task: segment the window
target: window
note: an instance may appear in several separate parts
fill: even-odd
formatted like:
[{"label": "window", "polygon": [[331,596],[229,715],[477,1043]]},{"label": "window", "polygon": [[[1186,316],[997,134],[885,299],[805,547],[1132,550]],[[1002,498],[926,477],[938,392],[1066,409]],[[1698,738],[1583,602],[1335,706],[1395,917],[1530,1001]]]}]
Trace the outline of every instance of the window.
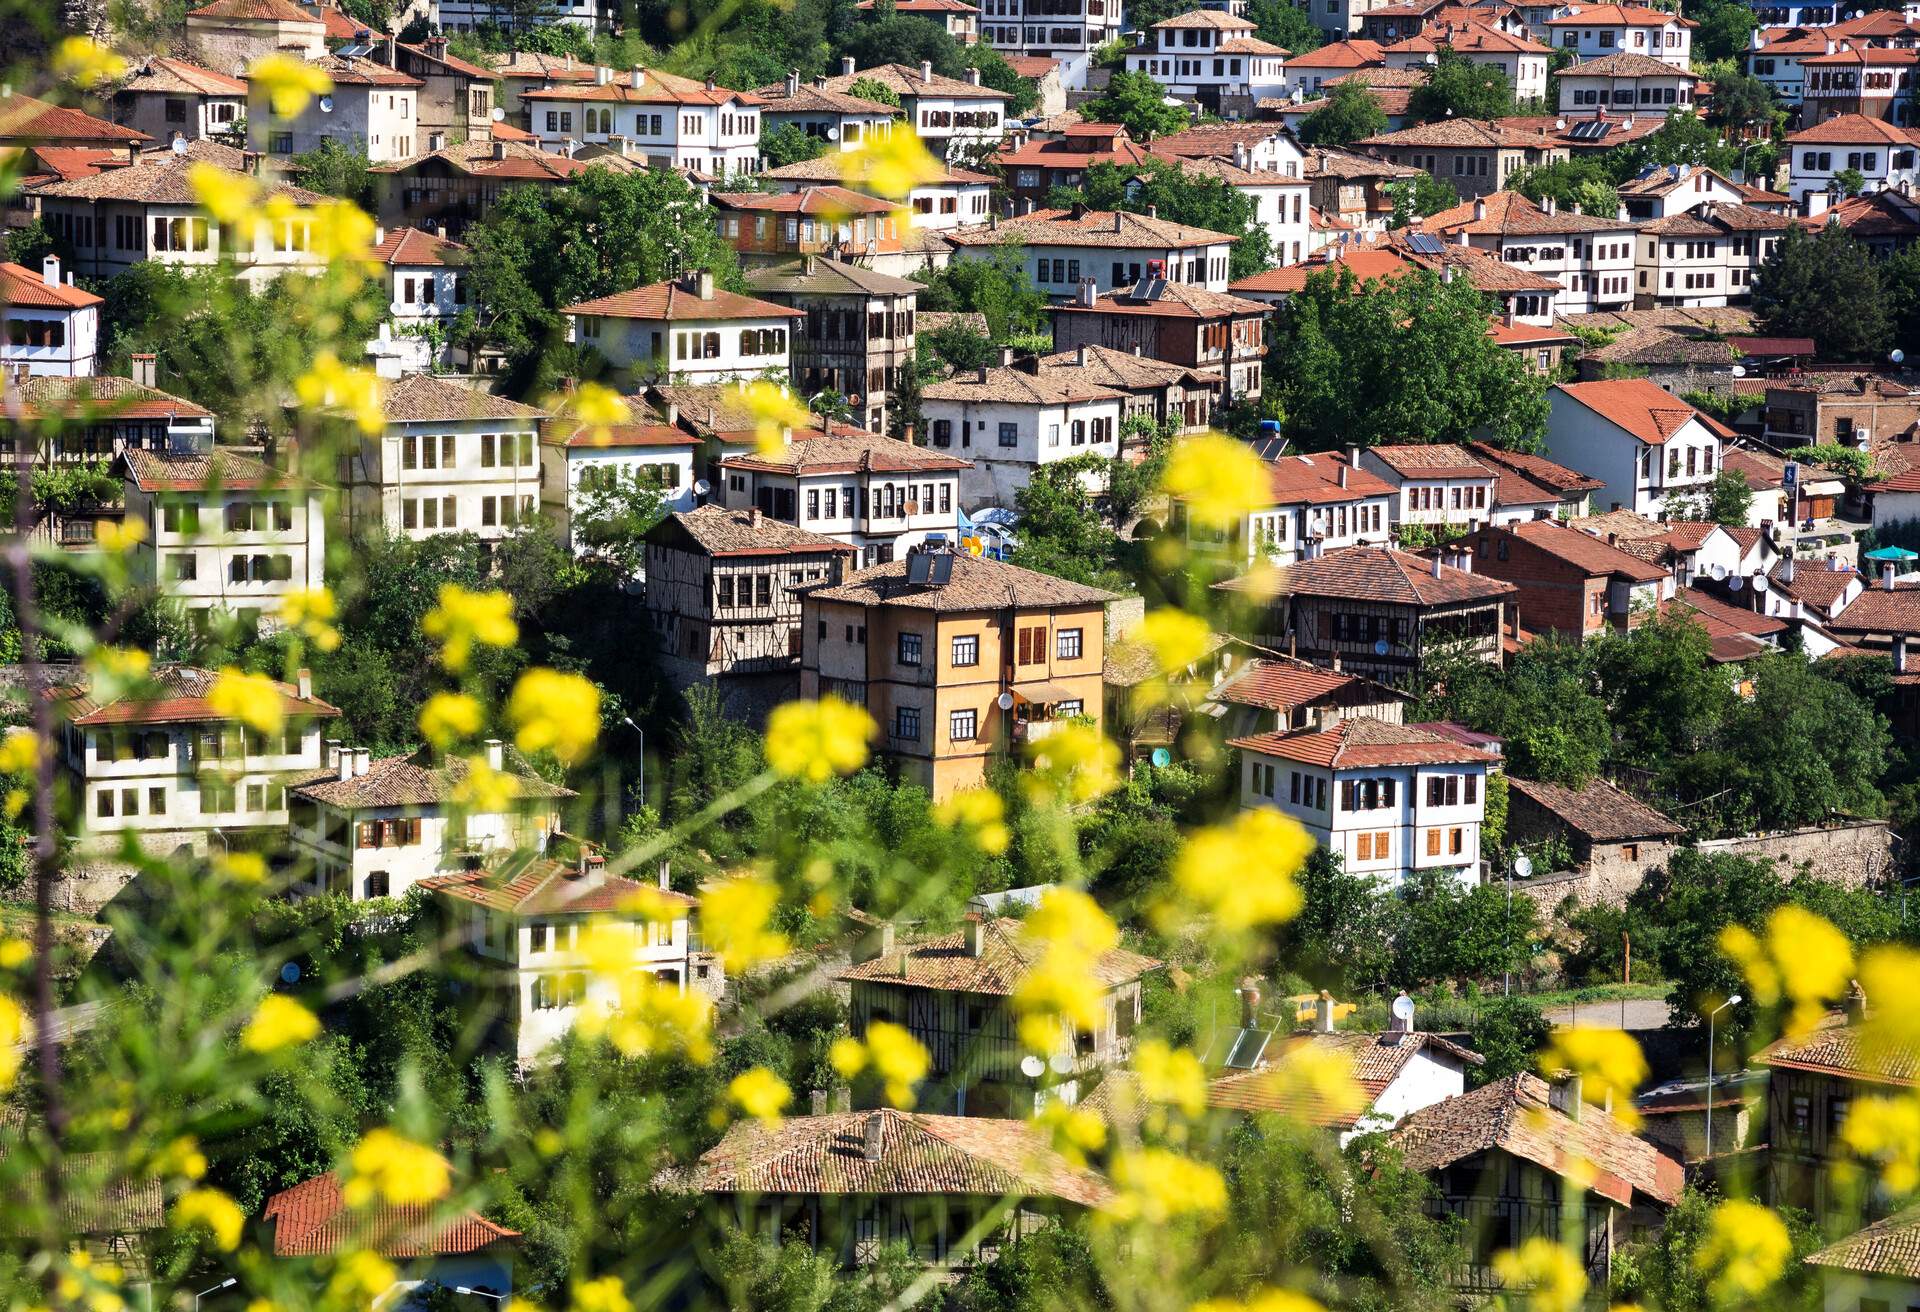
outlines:
[{"label": "window", "polygon": [[956,667],[968,667],[977,666],[979,662],[979,639],[977,635],[960,635],[953,637],[951,645],[951,664]]},{"label": "window", "polygon": [[1810,1133],[1811,1119],[1811,1098],[1807,1095],[1794,1095],[1791,1100],[1789,1119],[1790,1130],[1797,1135],[1805,1136]]},{"label": "window", "polygon": [[1001,422],[998,426],[998,434],[999,446],[1003,448],[1011,448],[1018,445],[1018,424],[1013,422]]},{"label": "window", "polygon": [[1441,853],[1442,831],[1438,829],[1428,829],[1426,833],[1426,855],[1430,857],[1438,857]]},{"label": "window", "polygon": [[1077,660],[1081,658],[1083,649],[1083,631],[1079,628],[1059,630],[1056,637],[1056,658],[1060,660]]},{"label": "window", "polygon": [[1044,661],[1046,630],[1044,625],[1019,628],[1017,642],[1017,665],[1039,664]]},{"label": "window", "polygon": [[893,736],[904,741],[918,742],[920,735],[920,712],[918,708],[901,706],[896,708]]},{"label": "window", "polygon": [[904,665],[919,666],[922,662],[922,634],[902,632],[898,636],[898,661]]},{"label": "window", "polygon": [[167,795],[165,787],[149,787],[147,795],[148,815],[164,815],[167,805],[166,799]]},{"label": "window", "polygon": [[375,871],[369,873],[365,881],[365,898],[385,898],[391,896],[390,885],[390,874],[386,871]]},{"label": "window", "polygon": [[1464,830],[1460,827],[1449,828],[1448,850],[1450,855],[1462,855],[1464,851]]},{"label": "window", "polygon": [[1362,861],[1369,861],[1373,859],[1373,834],[1369,832],[1363,832],[1357,835],[1356,844],[1356,859]]},{"label": "window", "polygon": [[965,742],[975,740],[977,732],[977,712],[972,709],[952,711],[950,717],[950,740],[954,742]]}]

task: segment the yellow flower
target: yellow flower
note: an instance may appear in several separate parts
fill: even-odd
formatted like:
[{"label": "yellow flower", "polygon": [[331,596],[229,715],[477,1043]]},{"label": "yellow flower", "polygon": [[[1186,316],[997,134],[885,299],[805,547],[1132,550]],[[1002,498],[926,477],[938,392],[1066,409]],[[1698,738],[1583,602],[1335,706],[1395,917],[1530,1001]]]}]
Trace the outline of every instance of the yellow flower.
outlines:
[{"label": "yellow flower", "polygon": [[562,393],[548,398],[547,406],[556,419],[571,419],[574,433],[586,430],[593,445],[607,445],[611,440],[611,428],[629,422],[632,416],[631,406],[617,391],[597,383],[586,382],[570,393]]},{"label": "yellow flower", "polygon": [[154,1174],[165,1176],[178,1175],[194,1180],[204,1176],[208,1163],[194,1136],[186,1135],[173,1139],[156,1157],[154,1163]]},{"label": "yellow flower", "polygon": [[307,1042],[318,1035],[321,1027],[317,1017],[305,1006],[291,997],[275,993],[264,997],[241,1034],[242,1045],[250,1051],[264,1053]]},{"label": "yellow flower", "polygon": [[791,431],[805,429],[813,420],[812,413],[783,386],[771,382],[759,381],[740,385],[738,401],[753,421],[757,451],[764,456],[775,456],[783,451]]},{"label": "yellow flower", "polygon": [[1285,922],[1299,914],[1305,900],[1295,878],[1313,848],[1313,839],[1297,821],[1268,806],[1241,812],[1225,824],[1204,827],[1189,836],[1174,864],[1173,884],[1182,901],[1162,903],[1161,918],[1172,924],[1184,919],[1188,910],[1199,910],[1224,931],[1237,932]]},{"label": "yellow flower", "polygon": [[1108,1137],[1106,1124],[1098,1114],[1057,1100],[1047,1103],[1033,1118],[1033,1124],[1049,1132],[1053,1149],[1076,1166],[1085,1166],[1089,1154],[1104,1149]]},{"label": "yellow flower", "polygon": [[999,794],[987,788],[971,788],[954,793],[933,808],[933,816],[937,824],[968,833],[981,852],[989,856],[998,856],[1006,851],[1011,833],[1004,822],[1005,804]]},{"label": "yellow flower", "polygon": [[345,366],[332,351],[324,351],[315,357],[312,366],[295,380],[295,392],[301,404],[310,409],[337,408],[346,412],[365,435],[374,436],[382,432],[386,423],[384,405],[385,383],[371,369]]},{"label": "yellow flower", "polygon": [[358,1312],[371,1306],[376,1299],[392,1287],[399,1277],[393,1265],[377,1254],[366,1250],[355,1250],[339,1259],[324,1295],[324,1303],[343,1312]]},{"label": "yellow flower", "polygon": [[1694,1267],[1707,1278],[1709,1295],[1719,1304],[1745,1304],[1758,1297],[1782,1275],[1792,1251],[1792,1240],[1783,1220],[1768,1207],[1744,1200],[1729,1200],[1714,1207],[1707,1233],[1694,1254]]},{"label": "yellow flower", "polygon": [[1908,1093],[1895,1097],[1869,1097],[1852,1100],[1840,1133],[1840,1139],[1851,1154],[1877,1163],[1877,1182],[1892,1195],[1903,1196],[1920,1187],[1920,1096]]},{"label": "yellow flower", "polygon": [[0,992],[0,1089],[10,1088],[18,1073],[22,1059],[19,1047],[25,1034],[27,1022],[26,1013],[12,996]]},{"label": "yellow flower", "polygon": [[701,930],[708,945],[719,952],[727,971],[736,972],[762,961],[780,957],[789,950],[787,938],[767,927],[779,901],[779,889],[772,881],[759,876],[743,875],[709,884],[702,892],[699,905]]},{"label": "yellow flower", "polygon": [[1209,1300],[1193,1305],[1188,1312],[1323,1312],[1322,1305],[1309,1296],[1290,1290],[1268,1289],[1245,1300]]},{"label": "yellow flower", "polygon": [[33,947],[27,940],[19,938],[0,939],[0,969],[14,970],[24,965],[33,957]]},{"label": "yellow flower", "polygon": [[456,806],[467,811],[492,814],[504,811],[518,794],[518,786],[513,776],[491,767],[484,755],[460,758],[466,767],[453,787],[451,799]]},{"label": "yellow flower", "polygon": [[870,1067],[883,1082],[887,1100],[894,1106],[909,1110],[915,1101],[914,1088],[930,1069],[931,1059],[925,1047],[902,1026],[887,1021],[873,1021],[868,1025],[865,1043],[846,1037],[837,1038],[829,1050],[829,1059],[837,1073],[846,1079],[851,1079]]},{"label": "yellow flower", "polygon": [[1224,1177],[1212,1166],[1157,1147],[1119,1154],[1112,1163],[1112,1179],[1117,1190],[1104,1215],[1117,1221],[1139,1221],[1155,1226],[1181,1216],[1223,1213],[1228,1200]]},{"label": "yellow flower", "polygon": [[127,73],[127,62],[123,57],[83,36],[68,36],[56,46],[52,61],[53,73],[59,79],[85,88],[119,80]]},{"label": "yellow flower", "polygon": [[242,231],[254,220],[261,193],[254,177],[197,160],[188,168],[188,180],[198,204],[217,222],[231,231]]},{"label": "yellow flower", "polygon": [[891,125],[869,132],[865,142],[856,149],[843,152],[838,156],[843,183],[852,188],[862,187],[886,200],[905,200],[914,188],[940,181],[947,176],[947,169],[928,152],[916,132]]},{"label": "yellow flower", "polygon": [[1244,443],[1224,434],[1210,432],[1179,441],[1170,453],[1161,481],[1163,492],[1183,504],[1190,519],[1205,529],[1224,531],[1239,525],[1247,514],[1271,502],[1271,474],[1266,464]]},{"label": "yellow flower", "polygon": [[817,700],[788,702],[775,709],[769,718],[763,749],[770,767],[779,775],[822,784],[834,775],[856,772],[867,760],[868,744],[878,730],[866,710],[830,695]]},{"label": "yellow flower", "polygon": [[1302,1044],[1269,1066],[1258,1078],[1259,1088],[1268,1100],[1279,1105],[1308,1105],[1323,1108],[1332,1117],[1357,1117],[1371,1100],[1354,1076],[1352,1061],[1321,1046]]},{"label": "yellow flower", "polygon": [[1526,1240],[1519,1248],[1501,1251],[1493,1257],[1493,1272],[1508,1290],[1526,1293],[1525,1305],[1532,1312],[1575,1312],[1584,1299],[1589,1282],[1581,1259],[1559,1243],[1541,1235]]},{"label": "yellow flower", "polygon": [[110,700],[147,677],[151,664],[151,654],[139,649],[108,646],[94,646],[88,654],[87,662],[93,674],[96,693],[103,699]]},{"label": "yellow flower", "polygon": [[1106,992],[1095,972],[1100,957],[1118,945],[1118,930],[1104,911],[1083,891],[1063,886],[1052,886],[1019,928],[1022,940],[1039,948],[1011,994],[1022,1042],[1031,1050],[1047,1055],[1067,1041],[1072,1030],[1094,1032],[1106,1020]]},{"label": "yellow flower", "polygon": [[595,1280],[574,1284],[572,1296],[572,1312],[632,1312],[632,1305],[618,1277],[609,1275]]},{"label": "yellow flower", "polygon": [[268,871],[266,861],[262,855],[254,852],[234,851],[216,858],[215,867],[220,875],[234,882],[246,884],[258,884],[265,881]]},{"label": "yellow flower", "polygon": [[247,79],[254,87],[266,93],[273,114],[281,118],[290,118],[300,113],[312,97],[327,94],[333,89],[332,79],[317,65],[287,54],[276,52],[259,57],[248,69]]},{"label": "yellow flower", "polygon": [[423,1204],[445,1197],[451,1188],[451,1166],[441,1154],[381,1126],[368,1132],[349,1154],[351,1175],[342,1193],[349,1206],[364,1206],[378,1196],[395,1205]]},{"label": "yellow flower", "polygon": [[13,728],[6,731],[0,738],[0,774],[27,774],[32,772],[38,764],[40,759],[39,740],[29,728]]},{"label": "yellow flower", "polygon": [[727,1093],[728,1101],[767,1128],[777,1128],[782,1118],[782,1113],[792,1100],[791,1091],[782,1079],[764,1066],[756,1066],[736,1076],[729,1082]]},{"label": "yellow flower", "polygon": [[475,735],[483,723],[483,713],[479,701],[466,693],[435,693],[423,706],[419,716],[419,726],[423,737],[436,746],[444,749],[457,740]]},{"label": "yellow flower", "polygon": [[330,264],[363,264],[371,259],[376,227],[373,218],[351,201],[334,199],[314,204],[304,216],[299,205],[283,197],[275,197],[268,203],[269,220],[305,220],[309,225],[312,251]]},{"label": "yellow flower", "polygon": [[203,1187],[187,1191],[175,1201],[172,1224],[179,1229],[205,1227],[221,1250],[230,1252],[238,1247],[244,1228],[245,1216],[239,1206],[222,1191]]},{"label": "yellow flower", "polygon": [[441,661],[447,669],[458,673],[467,667],[475,643],[502,648],[511,646],[518,640],[519,632],[512,615],[512,597],[503,591],[473,592],[454,584],[441,584],[438,595],[438,605],[423,617],[421,626],[423,634],[442,642]]},{"label": "yellow flower", "polygon": [[1176,1108],[1189,1118],[1196,1118],[1204,1113],[1206,1106],[1207,1082],[1204,1069],[1196,1055],[1187,1048],[1172,1048],[1162,1040],[1154,1038],[1142,1041],[1135,1051],[1134,1068],[1139,1078],[1141,1093],[1149,1100]]},{"label": "yellow flower", "polygon": [[1648,1066],[1638,1043],[1626,1032],[1616,1029],[1580,1027],[1554,1030],[1549,1046],[1538,1059],[1541,1073],[1552,1079],[1567,1071],[1581,1077],[1583,1100],[1600,1105],[1611,1094],[1614,1117],[1630,1127],[1639,1123],[1631,1100],[1648,1075]]},{"label": "yellow flower", "polygon": [[243,672],[233,666],[222,669],[207,695],[208,706],[219,717],[236,720],[262,734],[278,734],[286,720],[284,696],[279,686],[265,675]]},{"label": "yellow flower", "polygon": [[1743,926],[1731,925],[1722,930],[1719,942],[1723,952],[1741,966],[1756,1005],[1768,1009],[1784,1002],[1791,1006],[1785,1026],[1790,1035],[1804,1034],[1817,1024],[1832,1003],[1844,996],[1851,981],[1854,963],[1851,945],[1846,936],[1821,916],[1790,903],[1776,909],[1768,919],[1764,941]]},{"label": "yellow flower", "polygon": [[1211,642],[1212,630],[1204,619],[1176,608],[1160,608],[1146,614],[1135,633],[1153,652],[1159,672],[1163,675],[1179,674],[1205,657]]},{"label": "yellow flower", "polygon": [[[700,1065],[711,1060],[711,1004],[703,995],[659,982],[651,972],[636,972],[623,966],[614,977],[618,994],[617,1006],[611,1008],[596,1000],[590,1000],[581,1012],[576,1028],[587,1039],[603,1037],[623,1056],[633,1059],[659,1054],[679,1054]],[[631,962],[631,943],[628,939],[624,961]]]},{"label": "yellow flower", "polygon": [[1869,1005],[1862,1031],[1868,1061],[1884,1064],[1898,1054],[1920,1048],[1920,1008],[1899,1005],[1899,1000],[1920,996],[1920,952],[1908,946],[1888,944],[1875,947],[1863,954],[1858,977]]},{"label": "yellow flower", "polygon": [[1029,742],[1026,751],[1032,769],[1026,780],[1029,790],[1044,798],[1051,797],[1069,804],[1090,802],[1114,790],[1121,783],[1119,746],[1091,725],[1069,722],[1045,737]]},{"label": "yellow flower", "polygon": [[284,627],[310,641],[322,652],[330,652],[338,648],[341,638],[333,623],[337,615],[337,603],[330,589],[323,586],[317,588],[297,588],[283,595],[277,615]]},{"label": "yellow flower", "polygon": [[117,524],[110,520],[100,521],[96,527],[95,537],[96,545],[104,552],[110,554],[123,554],[147,539],[147,524],[137,516],[127,516]]},{"label": "yellow flower", "polygon": [[506,710],[516,729],[516,744],[523,752],[549,751],[565,765],[575,765],[584,759],[596,743],[600,726],[599,712],[601,695],[595,685],[582,675],[538,667],[525,671],[515,683]]}]

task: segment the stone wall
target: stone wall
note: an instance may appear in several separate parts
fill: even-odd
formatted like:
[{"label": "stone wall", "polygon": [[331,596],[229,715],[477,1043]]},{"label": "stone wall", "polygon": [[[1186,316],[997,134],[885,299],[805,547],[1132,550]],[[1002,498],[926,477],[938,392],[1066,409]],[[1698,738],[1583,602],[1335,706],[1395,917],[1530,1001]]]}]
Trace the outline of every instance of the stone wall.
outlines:
[{"label": "stone wall", "polygon": [[[128,891],[142,873],[138,866],[120,856],[119,835],[95,838],[70,853],[52,891],[55,910],[74,915],[93,916],[118,899],[141,896],[138,890]],[[204,859],[208,854],[209,839],[205,831],[167,831],[138,832],[134,836],[142,855],[157,861],[183,855]]]}]

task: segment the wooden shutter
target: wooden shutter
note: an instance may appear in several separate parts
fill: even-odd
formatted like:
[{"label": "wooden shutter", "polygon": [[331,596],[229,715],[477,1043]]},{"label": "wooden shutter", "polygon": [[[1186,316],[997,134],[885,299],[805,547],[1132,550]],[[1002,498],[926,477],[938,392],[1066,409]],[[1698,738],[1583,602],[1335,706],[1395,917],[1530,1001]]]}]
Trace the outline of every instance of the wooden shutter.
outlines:
[{"label": "wooden shutter", "polygon": [[358,825],[357,838],[357,846],[364,849],[375,847],[375,830],[376,826],[374,822],[362,822]]},{"label": "wooden shutter", "polygon": [[1029,664],[1029,641],[1030,629],[1020,628],[1017,631],[1017,664]]},{"label": "wooden shutter", "polygon": [[1437,829],[1428,829],[1426,837],[1427,856],[1440,856],[1441,844],[1441,831]]}]

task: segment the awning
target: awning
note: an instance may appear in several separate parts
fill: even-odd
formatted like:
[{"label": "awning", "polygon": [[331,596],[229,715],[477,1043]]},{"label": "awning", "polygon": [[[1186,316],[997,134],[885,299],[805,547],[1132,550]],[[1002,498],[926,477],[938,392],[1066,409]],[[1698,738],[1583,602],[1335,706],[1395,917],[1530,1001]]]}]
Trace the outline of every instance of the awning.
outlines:
[{"label": "awning", "polygon": [[1035,705],[1052,705],[1067,701],[1082,700],[1082,695],[1074,690],[1059,684],[1048,681],[1030,681],[1023,686],[1017,685],[1010,689],[1016,700]]}]

